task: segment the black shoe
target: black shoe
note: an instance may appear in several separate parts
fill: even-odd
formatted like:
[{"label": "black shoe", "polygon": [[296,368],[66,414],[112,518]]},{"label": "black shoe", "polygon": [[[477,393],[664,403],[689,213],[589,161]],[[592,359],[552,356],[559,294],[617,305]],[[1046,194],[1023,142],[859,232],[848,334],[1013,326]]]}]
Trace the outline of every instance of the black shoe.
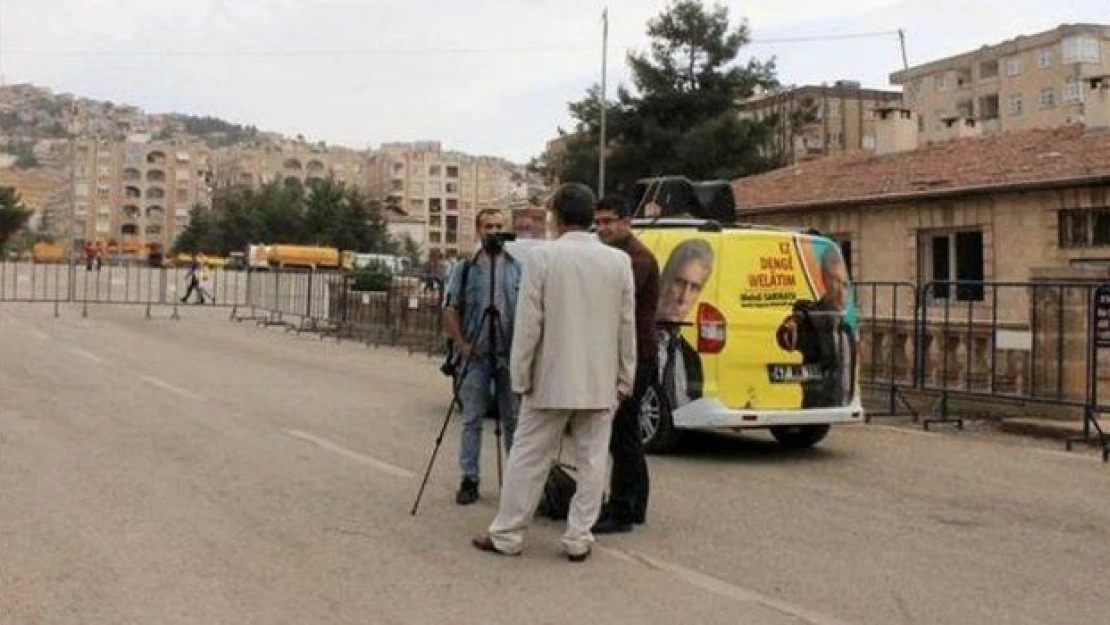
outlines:
[{"label": "black shoe", "polygon": [[580,554],[575,554],[567,553],[567,558],[570,562],[575,563],[581,563],[586,561],[589,557],[591,553],[591,549],[588,547],[586,551]]},{"label": "black shoe", "polygon": [[478,481],[471,478],[463,478],[459,489],[456,495],[456,503],[459,505],[468,505],[477,501],[479,497]]},{"label": "black shoe", "polygon": [[590,531],[594,534],[605,534],[626,533],[631,532],[633,528],[632,523],[620,520],[613,517],[610,517],[599,520]]}]

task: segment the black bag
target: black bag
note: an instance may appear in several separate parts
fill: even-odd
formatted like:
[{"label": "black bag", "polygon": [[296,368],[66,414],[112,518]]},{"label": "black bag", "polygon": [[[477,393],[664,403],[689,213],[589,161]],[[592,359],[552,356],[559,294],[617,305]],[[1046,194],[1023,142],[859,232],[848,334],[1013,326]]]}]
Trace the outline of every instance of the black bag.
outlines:
[{"label": "black bag", "polygon": [[554,520],[566,519],[569,513],[570,503],[576,491],[576,479],[565,469],[574,467],[556,461],[549,472],[536,513],[539,516],[549,517]]}]

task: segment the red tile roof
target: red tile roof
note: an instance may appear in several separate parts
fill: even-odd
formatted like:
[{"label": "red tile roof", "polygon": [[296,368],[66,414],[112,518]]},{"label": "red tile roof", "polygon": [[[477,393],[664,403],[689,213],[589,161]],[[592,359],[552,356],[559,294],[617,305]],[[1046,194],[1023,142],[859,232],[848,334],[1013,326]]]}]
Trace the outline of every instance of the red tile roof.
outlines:
[{"label": "red tile roof", "polygon": [[765,173],[734,180],[733,187],[741,216],[747,210],[771,210],[888,201],[914,197],[971,192],[1015,186],[1032,186],[1103,177],[1110,181],[1110,129],[1085,130],[1082,125],[1069,125],[1052,129],[1038,129],[928,144],[916,150],[877,156],[870,152],[857,151],[801,163]]}]

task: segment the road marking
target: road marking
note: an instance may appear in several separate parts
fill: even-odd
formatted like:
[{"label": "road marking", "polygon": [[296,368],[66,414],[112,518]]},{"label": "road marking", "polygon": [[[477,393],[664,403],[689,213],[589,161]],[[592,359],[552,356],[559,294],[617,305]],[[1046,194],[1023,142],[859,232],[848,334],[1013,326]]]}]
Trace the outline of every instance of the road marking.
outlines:
[{"label": "road marking", "polygon": [[812,625],[848,625],[845,621],[817,613],[803,607],[794,605],[730,583],[720,579],[685,567],[660,560],[632,550],[623,550],[610,547],[597,547],[602,551],[613,555],[619,559],[669,573],[686,583],[718,595],[741,602],[757,604],[770,609],[799,619]]},{"label": "road marking", "polygon": [[140,379],[150,384],[186,398],[198,401],[205,401],[205,397],[188,391],[151,376],[141,376]]},{"label": "road marking", "polygon": [[104,361],[102,358],[93,353],[80,348],[74,347],[70,347],[69,350],[73,353],[86,359],[96,363],[103,363]]},{"label": "road marking", "polygon": [[393,476],[403,478],[411,478],[415,475],[410,471],[345,448],[328,441],[298,430],[284,430],[285,433],[296,438],[310,442],[330,451],[337,453],[357,462],[361,463]]}]

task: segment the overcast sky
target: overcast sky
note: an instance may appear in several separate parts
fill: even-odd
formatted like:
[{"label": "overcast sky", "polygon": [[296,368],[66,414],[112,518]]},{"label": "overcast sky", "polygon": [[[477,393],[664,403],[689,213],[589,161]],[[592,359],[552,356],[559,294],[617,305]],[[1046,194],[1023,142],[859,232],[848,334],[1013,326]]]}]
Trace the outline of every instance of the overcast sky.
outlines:
[{"label": "overcast sky", "polygon": [[[600,76],[601,9],[608,4],[610,17],[609,85],[627,81],[626,50],[644,49],[646,22],[668,4],[663,0],[175,0],[0,0],[0,63],[5,83],[30,82],[58,91],[137,105],[149,112],[177,112],[216,116],[261,128],[362,149],[390,141],[439,140],[449,149],[502,156],[521,162],[539,153],[558,126],[569,127],[566,102],[580,97]],[[1110,23],[1110,4],[1103,0],[777,0],[773,2],[727,2],[733,20],[747,18],[755,41],[742,55],[777,59],[779,80],[788,84],[812,84],[852,78],[872,87],[887,87],[889,73],[903,66],[895,35],[813,42],[784,42],[777,39],[906,30],[909,63],[913,65],[1071,22]]]}]

